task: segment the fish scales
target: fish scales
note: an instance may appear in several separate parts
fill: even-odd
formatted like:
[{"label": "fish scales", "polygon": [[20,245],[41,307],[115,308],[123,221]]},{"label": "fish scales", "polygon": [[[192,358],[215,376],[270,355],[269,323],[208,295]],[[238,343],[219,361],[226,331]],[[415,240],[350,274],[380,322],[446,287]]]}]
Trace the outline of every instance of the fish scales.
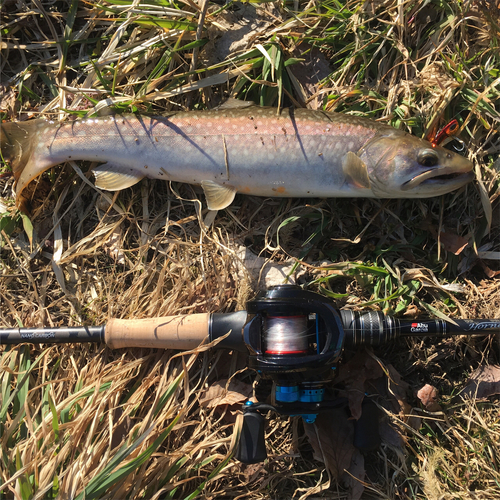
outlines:
[{"label": "fish scales", "polygon": [[[202,180],[229,182],[238,191],[265,196],[280,194],[288,196],[303,196],[303,175],[310,171],[314,172],[315,180],[307,191],[312,196],[336,196],[349,195],[341,190],[344,178],[342,170],[334,167],[349,150],[357,150],[375,135],[375,131],[360,124],[312,120],[298,116],[293,124],[288,117],[276,117],[275,110],[265,110],[267,113],[245,113],[244,117],[227,113],[207,119],[204,113],[185,113],[166,118],[105,117],[54,125],[54,129],[47,128],[41,136],[35,155],[46,160],[47,165],[58,164],[77,155],[78,159],[113,162],[134,170],[143,167],[145,176],[181,182],[198,183]],[[122,147],[116,149],[117,139]],[[267,186],[261,184],[266,180]]]},{"label": "fish scales", "polygon": [[[203,185],[210,209],[223,208],[231,203],[236,192],[265,196],[320,197],[427,197],[451,191],[471,180],[472,165],[464,158],[386,125],[355,116],[318,111],[265,108],[253,106],[240,109],[226,109],[172,113],[161,117],[121,115],[57,123],[40,120],[2,124],[1,151],[13,167],[18,197],[29,182],[50,167],[71,159],[106,162],[94,170],[97,186],[115,191],[133,185],[144,177]],[[422,161],[426,154],[431,160]]]}]

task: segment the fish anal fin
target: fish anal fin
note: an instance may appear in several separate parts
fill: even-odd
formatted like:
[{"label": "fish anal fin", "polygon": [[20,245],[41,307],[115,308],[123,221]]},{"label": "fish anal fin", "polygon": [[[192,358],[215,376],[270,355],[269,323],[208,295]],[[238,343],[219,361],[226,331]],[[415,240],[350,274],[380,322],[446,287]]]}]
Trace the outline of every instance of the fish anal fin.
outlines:
[{"label": "fish anal fin", "polygon": [[210,210],[220,210],[229,206],[234,199],[236,193],[236,189],[230,186],[222,185],[210,180],[205,180],[201,182],[207,202],[207,205]]},{"label": "fish anal fin", "polygon": [[347,182],[354,187],[359,188],[370,189],[371,185],[366,164],[353,152],[349,152],[342,158],[342,165],[343,171],[346,177],[346,182]]},{"label": "fish anal fin", "polygon": [[96,179],[95,183],[96,187],[109,191],[118,191],[133,186],[146,176],[132,169],[110,163],[106,163],[92,169]]}]

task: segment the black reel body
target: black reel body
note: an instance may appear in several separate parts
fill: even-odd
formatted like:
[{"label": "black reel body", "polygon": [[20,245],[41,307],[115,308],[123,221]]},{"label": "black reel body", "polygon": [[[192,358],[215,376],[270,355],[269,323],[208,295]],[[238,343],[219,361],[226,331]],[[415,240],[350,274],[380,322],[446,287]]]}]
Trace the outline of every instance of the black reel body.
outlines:
[{"label": "black reel body", "polygon": [[300,372],[321,370],[337,362],[342,352],[344,340],[344,333],[340,316],[329,300],[313,292],[304,291],[297,286],[284,285],[274,287],[258,294],[255,299],[247,303],[247,311],[249,318],[243,330],[244,341],[250,352],[250,367],[263,374]]},{"label": "black reel body", "polygon": [[305,291],[295,286],[286,285],[274,287],[259,294],[254,300],[247,303],[247,312],[250,318],[243,329],[244,342],[249,350],[249,367],[257,371],[263,379],[272,380],[271,402],[276,408],[278,412],[287,415],[301,415],[306,421],[313,422],[323,398],[324,392],[324,382],[331,379],[331,373],[343,350],[344,334],[339,314],[327,299],[317,294]]},{"label": "black reel body", "polygon": [[308,423],[313,423],[321,410],[333,406],[346,405],[345,401],[335,401],[324,404],[325,384],[332,379],[335,367],[342,353],[344,345],[344,331],[340,315],[329,300],[315,293],[305,291],[296,286],[284,285],[259,293],[255,299],[247,303],[248,319],[243,329],[243,338],[249,352],[249,367],[257,371],[261,378],[256,389],[257,403],[247,402],[243,408],[243,425],[240,443],[236,456],[243,463],[253,463],[261,461],[266,457],[264,438],[264,419],[262,412],[273,410],[283,415],[300,416]]}]

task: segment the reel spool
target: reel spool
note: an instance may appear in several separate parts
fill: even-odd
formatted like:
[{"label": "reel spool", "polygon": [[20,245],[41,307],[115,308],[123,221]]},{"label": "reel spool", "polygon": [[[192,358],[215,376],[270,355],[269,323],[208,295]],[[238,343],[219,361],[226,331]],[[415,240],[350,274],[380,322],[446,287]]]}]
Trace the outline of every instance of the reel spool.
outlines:
[{"label": "reel spool", "polygon": [[289,355],[306,354],[308,351],[308,317],[304,315],[278,316],[267,315],[264,320],[264,351],[266,355]]}]

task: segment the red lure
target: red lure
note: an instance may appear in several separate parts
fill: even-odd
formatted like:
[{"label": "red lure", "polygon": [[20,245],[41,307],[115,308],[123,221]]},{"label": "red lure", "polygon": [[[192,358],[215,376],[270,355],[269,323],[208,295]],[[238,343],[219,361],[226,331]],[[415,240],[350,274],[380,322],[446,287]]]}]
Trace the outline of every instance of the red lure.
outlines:
[{"label": "red lure", "polygon": [[439,145],[448,137],[455,135],[459,128],[459,124],[457,120],[453,118],[453,120],[443,127],[439,132],[435,134],[431,133],[427,138],[431,143],[434,148]]}]

